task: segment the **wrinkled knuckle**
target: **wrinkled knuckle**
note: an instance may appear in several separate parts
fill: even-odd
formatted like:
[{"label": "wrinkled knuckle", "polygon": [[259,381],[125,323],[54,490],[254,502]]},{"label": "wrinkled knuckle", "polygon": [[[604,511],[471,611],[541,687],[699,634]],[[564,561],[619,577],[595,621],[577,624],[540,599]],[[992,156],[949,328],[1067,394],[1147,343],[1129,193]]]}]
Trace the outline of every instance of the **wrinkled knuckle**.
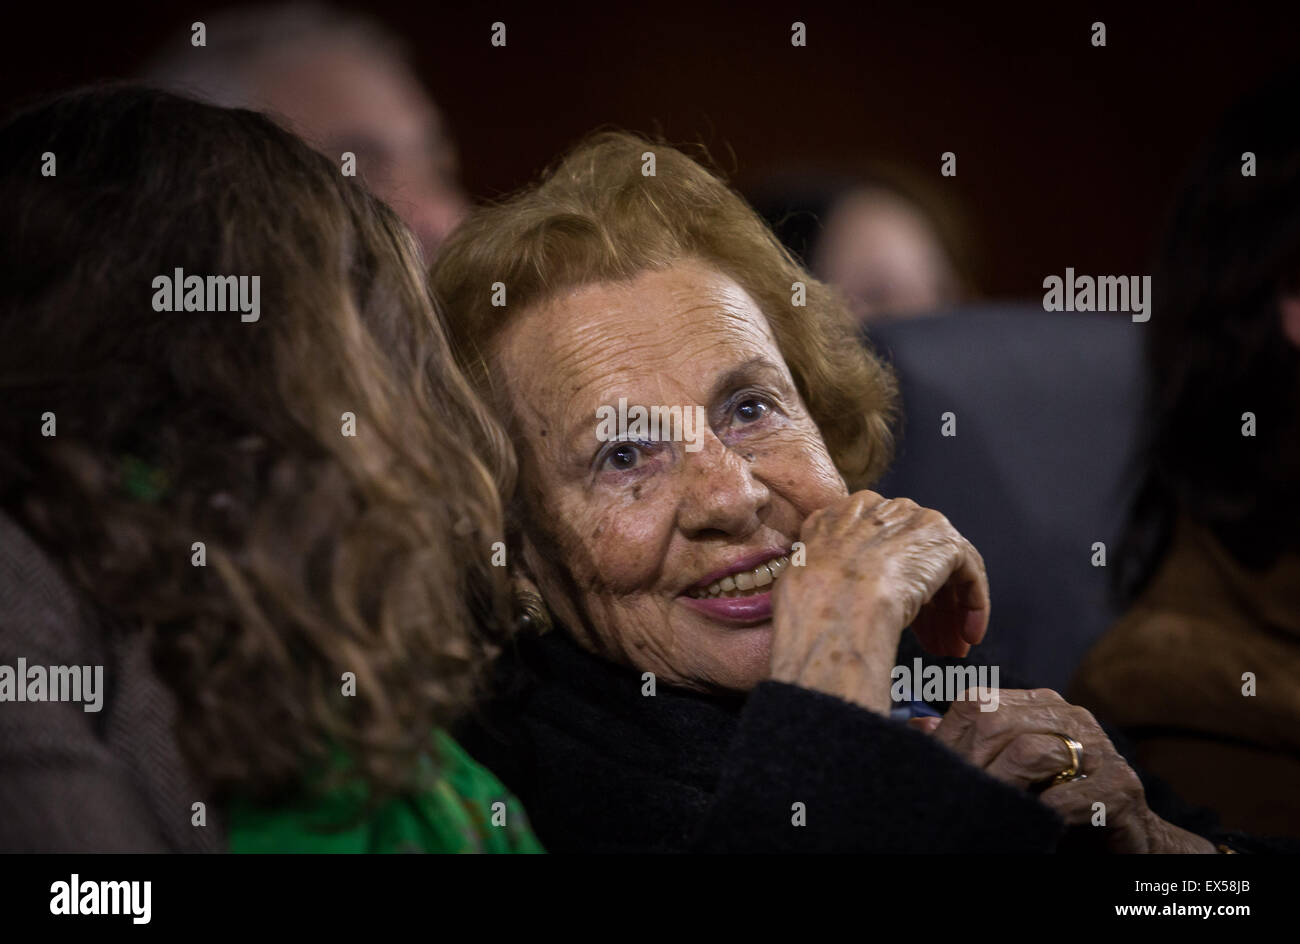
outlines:
[{"label": "wrinkled knuckle", "polygon": [[808,515],[804,522],[802,530],[802,535],[805,540],[824,526],[828,521],[832,520],[833,511],[829,508],[823,508],[814,511]]},{"label": "wrinkled knuckle", "polygon": [[975,719],[977,723],[981,720],[980,716],[990,714],[987,712],[980,712],[974,700],[954,701],[949,708],[947,713],[955,717],[962,718],[970,717]]},{"label": "wrinkled knuckle", "polygon": [[901,497],[893,500],[893,507],[909,516],[922,509],[915,501],[909,498]]},{"label": "wrinkled knuckle", "polygon": [[889,500],[874,492],[868,491],[863,491],[854,494],[851,504],[847,506],[851,513],[862,515],[873,509],[888,505]]},{"label": "wrinkled knuckle", "polygon": [[1006,750],[1007,759],[1010,763],[1021,769],[1032,769],[1042,754],[1042,750],[1028,737],[1017,737],[1010,742]]},{"label": "wrinkled knuckle", "polygon": [[1085,708],[1075,705],[1071,705],[1073,719],[1080,729],[1092,732],[1104,739],[1109,746],[1109,738],[1105,736],[1104,731],[1092,713]]},{"label": "wrinkled knuckle", "polygon": [[945,514],[935,509],[926,508],[922,510],[922,520],[929,526],[955,537],[960,538],[960,534],[952,524]]},{"label": "wrinkled knuckle", "polygon": [[1065,700],[1056,690],[1046,688],[1027,689],[1027,699],[1037,705],[1056,705],[1065,704]]},{"label": "wrinkled knuckle", "polygon": [[996,712],[984,712],[979,710],[975,701],[971,701],[962,703],[975,706],[971,712],[973,717],[973,727],[981,737],[988,738],[999,736],[1010,727],[1009,716]]}]

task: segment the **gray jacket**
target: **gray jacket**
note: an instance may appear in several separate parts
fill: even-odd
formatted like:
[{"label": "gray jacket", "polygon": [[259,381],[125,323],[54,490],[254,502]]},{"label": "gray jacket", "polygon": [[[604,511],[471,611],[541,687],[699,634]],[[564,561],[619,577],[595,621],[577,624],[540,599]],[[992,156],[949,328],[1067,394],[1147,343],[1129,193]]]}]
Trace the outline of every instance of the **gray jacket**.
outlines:
[{"label": "gray jacket", "polygon": [[[117,852],[218,851],[226,846],[216,806],[200,791],[182,759],[174,736],[175,700],[153,670],[144,633],[109,627],[73,588],[56,565],[13,520],[0,513],[0,665],[16,670],[20,657],[30,666],[103,666],[102,708],[88,713],[80,702],[0,700],[0,852]],[[206,804],[207,826],[191,826],[193,803]]]}]

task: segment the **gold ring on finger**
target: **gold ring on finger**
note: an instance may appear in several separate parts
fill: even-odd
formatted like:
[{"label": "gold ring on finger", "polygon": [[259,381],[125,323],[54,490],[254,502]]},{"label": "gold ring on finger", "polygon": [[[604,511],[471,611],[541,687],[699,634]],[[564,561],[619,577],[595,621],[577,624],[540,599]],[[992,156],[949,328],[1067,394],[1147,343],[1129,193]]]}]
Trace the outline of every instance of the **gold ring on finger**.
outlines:
[{"label": "gold ring on finger", "polygon": [[1061,733],[1053,733],[1053,736],[1061,740],[1065,745],[1070,754],[1070,764],[1055,775],[1051,782],[1053,786],[1078,780],[1086,779],[1086,774],[1081,773],[1084,751],[1083,744]]}]

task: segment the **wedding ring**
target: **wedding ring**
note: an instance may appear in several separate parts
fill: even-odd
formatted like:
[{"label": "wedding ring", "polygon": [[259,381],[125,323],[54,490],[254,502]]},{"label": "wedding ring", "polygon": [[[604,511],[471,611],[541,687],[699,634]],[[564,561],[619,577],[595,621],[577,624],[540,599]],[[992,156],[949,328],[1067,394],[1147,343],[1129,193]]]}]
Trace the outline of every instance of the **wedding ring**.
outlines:
[{"label": "wedding ring", "polygon": [[1081,771],[1084,749],[1081,743],[1063,734],[1053,733],[1053,736],[1057,737],[1064,743],[1070,754],[1070,764],[1059,772],[1051,781],[1052,786],[1087,778]]}]

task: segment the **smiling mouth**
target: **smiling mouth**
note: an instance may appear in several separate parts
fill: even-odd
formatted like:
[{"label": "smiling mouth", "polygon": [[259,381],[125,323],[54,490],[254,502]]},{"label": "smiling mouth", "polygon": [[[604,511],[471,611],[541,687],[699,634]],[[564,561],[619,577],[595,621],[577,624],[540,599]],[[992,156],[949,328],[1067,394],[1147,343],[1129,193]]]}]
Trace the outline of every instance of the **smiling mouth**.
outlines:
[{"label": "smiling mouth", "polygon": [[770,591],[771,587],[781,576],[790,565],[790,555],[782,555],[750,569],[731,574],[711,583],[707,587],[691,589],[686,595],[695,599],[731,598],[752,596]]}]

